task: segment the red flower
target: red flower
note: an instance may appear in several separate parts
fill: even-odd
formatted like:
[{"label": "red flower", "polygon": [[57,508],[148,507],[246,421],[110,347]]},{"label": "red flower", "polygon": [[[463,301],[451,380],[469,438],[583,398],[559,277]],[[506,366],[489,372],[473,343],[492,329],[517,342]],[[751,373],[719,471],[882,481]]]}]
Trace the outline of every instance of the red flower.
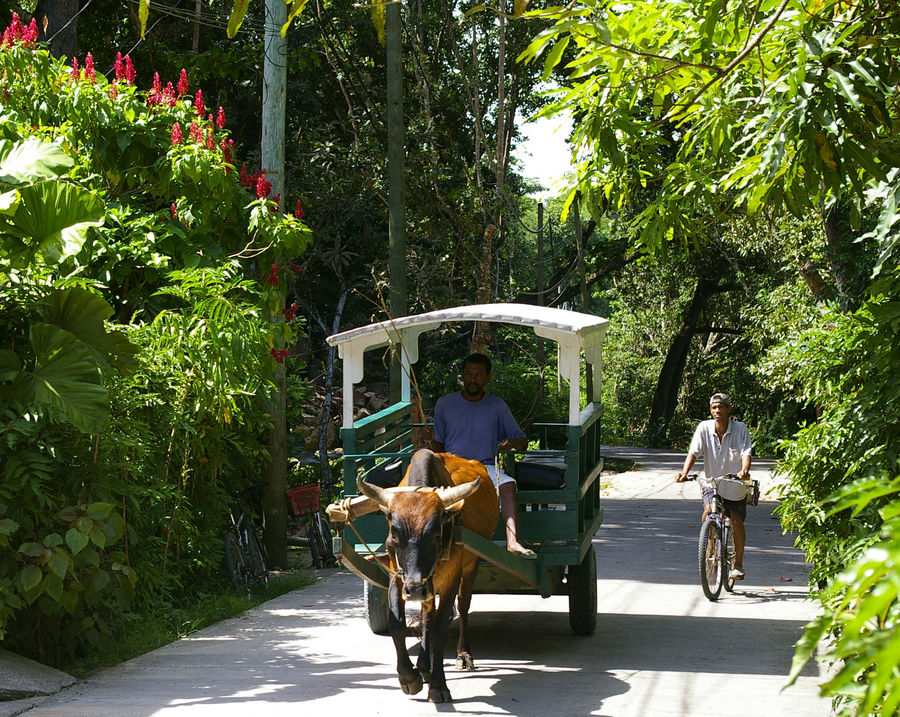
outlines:
[{"label": "red flower", "polygon": [[278,270],[277,265],[273,263],[271,266],[271,270],[267,280],[268,284],[275,286],[279,285],[279,281]]},{"label": "red flower", "polygon": [[271,354],[275,361],[281,364],[283,364],[286,357],[288,357],[290,352],[286,349],[277,349],[273,347],[271,350]]},{"label": "red flower", "polygon": [[130,55],[126,54],[124,59],[125,61],[125,78],[128,84],[134,84],[136,77],[136,71],[134,67],[132,59],[131,60]]},{"label": "red flower", "polygon": [[71,78],[77,81],[80,77],[81,74],[79,68],[79,64],[77,58],[73,56],[71,66]]},{"label": "red flower", "polygon": [[194,106],[197,116],[202,117],[205,112],[205,108],[202,91],[198,89],[195,95]]},{"label": "red flower", "polygon": [[290,267],[295,273],[299,273],[304,269],[303,265],[294,263],[295,262],[290,262]]},{"label": "red flower", "polygon": [[177,217],[177,207],[176,203],[172,203],[170,206],[170,215],[172,219],[176,219]]},{"label": "red flower", "polygon": [[4,32],[0,46],[13,45],[19,41],[24,46],[29,45],[37,39],[37,27],[36,22],[33,18],[28,28],[23,28],[21,22],[17,13],[13,12],[11,22]]},{"label": "red flower", "polygon": [[217,128],[224,129],[226,124],[225,113],[223,107],[218,107],[218,112],[215,123]]},{"label": "red flower", "polygon": [[171,131],[171,145],[175,145],[180,144],[183,139],[183,135],[182,130],[180,123],[177,122],[172,125]]},{"label": "red flower", "polygon": [[28,27],[24,30],[23,30],[21,39],[23,46],[28,46],[37,41],[38,35],[38,29],[36,19],[33,17]]},{"label": "red flower", "polygon": [[265,172],[261,171],[257,176],[256,183],[256,195],[258,199],[266,197],[269,195],[272,186],[270,182],[265,179]]},{"label": "red flower", "polygon": [[233,164],[233,156],[232,152],[233,140],[229,139],[230,140],[222,140],[219,145],[222,151],[223,155],[223,160],[228,164]]},{"label": "red flower", "polygon": [[276,206],[276,210],[280,207],[280,203],[281,197],[280,193],[277,193],[272,199],[272,200]]},{"label": "red flower", "polygon": [[121,52],[117,52],[115,63],[115,72],[116,80],[121,80],[125,78],[125,71],[122,57]]},{"label": "red flower", "polygon": [[84,77],[88,80],[90,84],[94,84],[96,75],[94,62],[92,54],[90,52],[86,54],[85,62]]},{"label": "red flower", "polygon": [[191,141],[198,144],[204,141],[203,133],[202,131],[195,121],[192,121],[190,125],[189,136]]},{"label": "red flower", "polygon": [[206,145],[207,149],[212,150],[216,147],[213,134],[213,129],[209,128],[206,135]]},{"label": "red flower", "polygon": [[186,71],[183,67],[181,70],[179,79],[177,87],[178,95],[183,95],[187,94],[189,88],[187,75]]},{"label": "red flower", "polygon": [[286,307],[281,310],[284,317],[285,322],[289,322],[293,321],[298,310],[298,306],[295,302],[290,307]]},{"label": "red flower", "polygon": [[116,84],[110,84],[109,89],[109,96],[112,100],[116,99],[118,95],[118,91],[115,85]]},{"label": "red flower", "polygon": [[304,209],[299,198],[296,203],[296,207],[293,213],[294,217],[299,220],[302,220],[305,215]]}]

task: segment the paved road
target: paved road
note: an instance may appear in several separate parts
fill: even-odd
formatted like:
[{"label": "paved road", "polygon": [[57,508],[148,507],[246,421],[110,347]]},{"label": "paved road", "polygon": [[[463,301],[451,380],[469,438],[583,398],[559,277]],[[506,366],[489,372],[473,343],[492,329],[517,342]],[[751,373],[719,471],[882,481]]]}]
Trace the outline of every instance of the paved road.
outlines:
[{"label": "paved road", "polygon": [[[343,571],[327,573],[316,585],[287,595],[58,692],[25,713],[29,717],[114,715],[118,717],[321,715],[430,715],[447,711],[468,715],[652,717],[679,716],[755,717],[759,715],[828,716],[830,704],[817,696],[817,669],[810,666],[794,687],[782,690],[800,627],[814,615],[814,605],[806,601],[806,566],[773,517],[771,500],[750,509],[746,582],[714,604],[704,599],[695,573],[700,491],[696,484],[672,484],[671,475],[680,463],[678,454],[644,454],[638,469],[615,477],[604,492],[605,522],[593,542],[598,558],[600,612],[596,634],[578,638],[569,633],[566,597],[475,595],[472,622],[477,672],[457,673],[449,666],[448,681],[454,704],[437,706],[425,702],[425,691],[414,697],[404,696],[397,686],[391,640],[371,635],[365,624],[360,580]],[[759,461],[754,473],[768,488],[774,483]]]}]

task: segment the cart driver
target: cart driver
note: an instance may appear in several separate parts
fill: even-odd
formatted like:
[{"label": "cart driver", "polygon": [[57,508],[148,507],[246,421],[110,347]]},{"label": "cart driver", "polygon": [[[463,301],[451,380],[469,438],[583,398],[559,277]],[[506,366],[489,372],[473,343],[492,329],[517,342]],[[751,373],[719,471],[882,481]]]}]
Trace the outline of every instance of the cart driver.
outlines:
[{"label": "cart driver", "polygon": [[[714,418],[701,422],[696,429],[681,471],[675,477],[676,482],[683,482],[698,456],[703,456],[703,469],[705,477],[709,479],[735,473],[738,478],[745,481],[749,479],[752,445],[748,429],[744,423],[730,418],[732,410],[728,394],[716,393],[710,398],[710,412]],[[736,580],[744,579],[743,560],[745,536],[746,499],[739,501],[725,500],[734,531],[735,563],[729,578]],[[712,486],[704,484],[702,488],[702,497],[704,508],[701,523],[710,514],[714,503],[714,490]]]},{"label": "cart driver", "polygon": [[464,360],[462,372],[463,390],[440,398],[436,403],[434,415],[434,438],[430,445],[437,452],[446,451],[467,459],[477,460],[484,464],[498,491],[501,515],[505,526],[508,551],[533,557],[533,551],[522,545],[517,538],[517,517],[519,507],[514,479],[501,470],[496,461],[497,453],[512,450],[522,451],[527,448],[527,438],[513,417],[508,405],[500,398],[486,392],[485,388],[491,377],[491,360],[483,354],[473,353]]}]

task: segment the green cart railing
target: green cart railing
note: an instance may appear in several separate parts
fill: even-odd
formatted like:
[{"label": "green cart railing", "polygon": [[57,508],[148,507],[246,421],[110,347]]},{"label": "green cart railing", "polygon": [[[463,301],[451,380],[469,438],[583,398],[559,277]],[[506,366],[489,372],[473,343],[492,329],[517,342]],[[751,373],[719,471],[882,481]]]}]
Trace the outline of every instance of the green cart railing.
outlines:
[{"label": "green cart railing", "polygon": [[[447,322],[484,321],[531,326],[538,336],[557,341],[559,373],[569,384],[569,423],[534,425],[540,437],[540,448],[515,455],[505,469],[520,480],[518,534],[535,548],[536,558],[525,558],[507,551],[502,524],[490,541],[458,525],[455,540],[484,559],[475,585],[475,592],[504,593],[569,594],[570,624],[576,634],[592,634],[597,624],[597,572],[592,540],[603,520],[599,477],[602,469],[599,359],[607,321],[598,317],[564,310],[516,304],[489,304],[442,310],[370,325],[329,337],[327,342],[338,347],[344,363],[343,481],[346,499],[355,496],[356,479],[397,461],[404,472],[413,451],[413,407],[410,399],[409,368],[418,359],[418,336]],[[369,625],[378,632],[386,625],[386,601],[387,575],[381,564],[387,529],[385,518],[379,512],[357,517],[343,531],[338,551],[343,564],[365,580]],[[353,422],[353,386],[362,380],[363,355],[367,349],[389,345],[395,348],[405,368],[401,401],[359,421]],[[550,489],[525,488],[524,474],[534,466],[553,467],[563,475],[563,486]],[[594,365],[594,388],[584,408],[580,406],[581,374],[585,362]]]}]

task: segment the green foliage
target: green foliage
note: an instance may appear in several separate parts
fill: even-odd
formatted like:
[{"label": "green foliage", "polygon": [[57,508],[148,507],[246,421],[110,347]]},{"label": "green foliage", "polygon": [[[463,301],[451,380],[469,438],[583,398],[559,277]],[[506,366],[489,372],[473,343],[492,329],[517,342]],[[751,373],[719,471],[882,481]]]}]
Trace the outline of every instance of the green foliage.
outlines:
[{"label": "green foliage", "polygon": [[[164,599],[174,603],[220,572],[226,496],[256,477],[267,459],[264,434],[272,423],[264,408],[280,348],[297,330],[281,313],[287,276],[285,260],[304,252],[310,233],[299,219],[278,213],[263,191],[251,196],[235,172],[222,112],[215,119],[201,101],[156,82],[148,92],[139,91],[119,66],[112,81],[94,72],[89,56],[77,71],[17,35],[0,49],[3,96],[0,105],[0,478],[0,633],[5,645],[50,662],[82,655],[131,610],[145,610]],[[257,266],[271,267],[263,278],[256,275]]]},{"label": "green foliage", "polygon": [[798,676],[807,662],[815,655],[820,643],[835,635],[821,659],[838,666],[833,675],[822,687],[823,694],[834,696],[839,715],[875,714],[894,715],[900,704],[900,567],[900,475],[881,474],[870,479],[862,479],[845,487],[826,501],[826,519],[845,512],[854,520],[877,509],[880,527],[855,542],[841,554],[849,563],[820,595],[824,608],[823,614],[807,626],[804,636],[798,644],[790,677],[791,683]]},{"label": "green foliage", "polygon": [[[0,636],[7,636],[11,626],[16,624],[14,644],[17,640],[32,641],[32,649],[44,650],[48,642],[40,636],[44,630],[58,633],[56,643],[67,651],[83,640],[97,644],[109,613],[129,607],[137,577],[121,547],[126,523],[114,504],[100,500],[85,501],[89,494],[81,482],[83,474],[75,468],[62,479],[58,472],[58,460],[71,455],[68,443],[78,434],[44,430],[33,421],[23,420],[4,410],[2,428],[3,458],[0,463],[0,545]],[[13,615],[29,615],[28,624],[9,622]]]},{"label": "green foliage", "polygon": [[698,212],[721,216],[738,206],[752,216],[762,208],[783,208],[800,218],[841,198],[851,197],[858,218],[862,206],[873,201],[880,207],[889,203],[865,193],[879,182],[895,190],[900,156],[894,124],[897,86],[893,79],[893,49],[899,31],[896,14],[883,13],[877,3],[823,2],[813,13],[796,0],[772,0],[732,7],[716,2],[623,5],[602,0],[589,1],[525,14],[556,22],[537,36],[519,59],[533,63],[544,53],[545,76],[557,65],[568,73],[567,83],[556,92],[557,102],[547,112],[570,110],[576,119],[573,143],[579,164],[578,190],[592,211],[631,204],[650,184],[660,191],[632,220],[638,245],[651,252],[660,251],[671,239],[689,247],[694,238]]},{"label": "green foliage", "polygon": [[888,252],[884,265],[893,267],[891,274],[873,284],[873,298],[854,315],[826,314],[820,326],[805,333],[787,354],[795,364],[793,374],[799,378],[799,391],[820,407],[821,418],[788,441],[782,470],[790,477],[779,511],[786,529],[798,531],[798,543],[813,564],[812,579],[822,587],[823,615],[808,626],[804,639],[798,644],[792,679],[822,642],[822,659],[840,664],[835,676],[822,686],[823,693],[835,697],[842,714],[896,714],[900,683],[900,641],[897,637],[900,522],[900,373],[900,286],[895,252]]}]

